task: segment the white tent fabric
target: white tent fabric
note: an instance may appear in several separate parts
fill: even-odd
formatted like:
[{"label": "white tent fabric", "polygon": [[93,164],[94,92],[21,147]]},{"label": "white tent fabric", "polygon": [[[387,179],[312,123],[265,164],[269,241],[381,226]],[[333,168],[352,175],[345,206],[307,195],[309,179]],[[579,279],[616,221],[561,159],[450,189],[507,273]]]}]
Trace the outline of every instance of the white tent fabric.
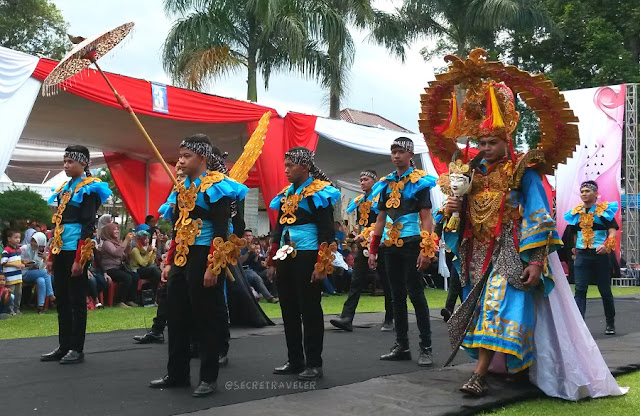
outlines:
[{"label": "white tent fabric", "polygon": [[38,62],[39,58],[9,49],[0,47],[0,123],[3,127],[0,131],[0,172],[4,173],[17,142],[24,128],[38,93],[41,83],[30,77]]},{"label": "white tent fabric", "polygon": [[[432,175],[437,177],[438,175],[432,162],[429,150],[421,134],[409,133],[401,132],[379,128],[359,125],[340,120],[335,120],[318,117],[315,127],[315,130],[321,137],[349,148],[363,152],[381,155],[388,155],[390,151],[390,146],[395,138],[402,136],[407,137],[413,140],[414,144],[415,154],[420,156],[420,160],[422,164],[422,168]],[[439,207],[444,200],[444,196],[437,185],[431,192],[432,206]]]}]

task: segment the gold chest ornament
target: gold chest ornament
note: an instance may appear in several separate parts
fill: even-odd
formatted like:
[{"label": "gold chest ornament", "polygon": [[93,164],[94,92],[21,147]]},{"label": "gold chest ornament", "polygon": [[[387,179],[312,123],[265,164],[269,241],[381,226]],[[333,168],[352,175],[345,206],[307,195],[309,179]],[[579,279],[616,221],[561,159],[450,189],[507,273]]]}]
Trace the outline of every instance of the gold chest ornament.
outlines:
[{"label": "gold chest ornament", "polygon": [[216,171],[210,171],[201,180],[200,184],[196,187],[193,182],[187,189],[182,181],[178,186],[177,207],[179,211],[179,217],[175,224],[174,229],[176,232],[176,254],[174,260],[176,266],[181,267],[186,264],[189,251],[189,247],[195,243],[195,238],[201,234],[202,219],[195,219],[188,217],[195,207],[197,198],[199,192],[203,192],[210,188],[213,184],[220,182],[225,178],[224,174]]},{"label": "gold chest ornament", "polygon": [[282,214],[279,219],[279,223],[283,225],[292,225],[296,222],[297,218],[295,214],[299,207],[299,204],[303,198],[308,197],[323,189],[331,183],[315,179],[308,185],[298,193],[293,193],[285,197],[287,191],[290,187],[290,185],[285,187],[279,194],[283,194],[281,201],[281,206]]},{"label": "gold chest ornament", "polygon": [[[54,225],[54,233],[53,240],[51,244],[51,253],[55,255],[60,253],[63,243],[61,235],[64,231],[64,227],[61,223],[63,214],[72,195],[76,193],[84,186],[94,182],[100,182],[100,179],[93,177],[86,177],[78,183],[74,189],[73,193],[68,190],[62,194],[56,213],[52,217],[52,222]],[[67,184],[67,182],[55,191],[57,193],[61,192]]]}]

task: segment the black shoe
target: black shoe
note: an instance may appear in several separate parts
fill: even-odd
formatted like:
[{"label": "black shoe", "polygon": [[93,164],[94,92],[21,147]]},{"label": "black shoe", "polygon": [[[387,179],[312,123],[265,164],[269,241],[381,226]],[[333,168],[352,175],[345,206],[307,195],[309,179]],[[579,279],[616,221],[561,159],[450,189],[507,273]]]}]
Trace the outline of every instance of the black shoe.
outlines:
[{"label": "black shoe", "polygon": [[445,308],[442,308],[440,312],[440,313],[443,318],[444,322],[448,322],[452,315],[452,312],[449,310]]},{"label": "black shoe", "polygon": [[163,388],[184,387],[190,387],[190,382],[189,377],[181,380],[171,378],[166,374],[162,379],[153,380],[149,383],[149,387],[154,388]]},{"label": "black shoe", "polygon": [[220,355],[218,361],[219,367],[224,367],[228,365],[229,360],[226,354],[224,355]]},{"label": "black shoe", "polygon": [[280,375],[297,374],[305,370],[304,366],[301,365],[297,366],[290,364],[290,362],[286,362],[283,366],[274,368],[273,373],[274,374]]},{"label": "black shoe", "polygon": [[65,356],[60,359],[60,364],[75,364],[80,363],[84,361],[84,353],[73,350],[70,350]]},{"label": "black shoe", "polygon": [[63,350],[58,347],[58,348],[51,352],[46,354],[42,354],[40,358],[40,360],[44,362],[53,361],[60,361],[68,352],[68,350]]},{"label": "black shoe", "polygon": [[302,372],[298,374],[298,380],[305,381],[313,381],[317,380],[323,376],[323,374],[322,367],[307,367]]},{"label": "black shoe", "polygon": [[605,331],[605,335],[615,335],[615,326],[611,324],[612,325],[607,325]]},{"label": "black shoe", "polygon": [[382,325],[380,330],[382,331],[380,332],[390,332],[394,330],[394,326],[393,321],[385,321]]},{"label": "black shoe", "polygon": [[210,383],[206,383],[208,382],[201,381],[197,388],[196,388],[192,394],[193,397],[204,397],[208,396],[212,394],[216,391],[217,387],[217,383],[216,382]]},{"label": "black shoe", "polygon": [[431,347],[425,348],[421,347],[419,356],[418,361],[418,365],[422,367],[424,367],[433,366],[433,362],[432,351]]},{"label": "black shoe", "polygon": [[392,348],[390,353],[380,356],[380,360],[390,361],[394,361],[411,360],[411,352],[408,346],[403,346],[396,344]]},{"label": "black shoe", "polygon": [[331,319],[330,322],[332,325],[338,328],[346,331],[351,332],[353,331],[352,321],[350,318],[346,317],[342,317],[342,318],[335,319]]},{"label": "black shoe", "polygon": [[157,343],[164,343],[164,334],[152,330],[141,336],[139,335],[133,337],[134,341],[140,344]]}]

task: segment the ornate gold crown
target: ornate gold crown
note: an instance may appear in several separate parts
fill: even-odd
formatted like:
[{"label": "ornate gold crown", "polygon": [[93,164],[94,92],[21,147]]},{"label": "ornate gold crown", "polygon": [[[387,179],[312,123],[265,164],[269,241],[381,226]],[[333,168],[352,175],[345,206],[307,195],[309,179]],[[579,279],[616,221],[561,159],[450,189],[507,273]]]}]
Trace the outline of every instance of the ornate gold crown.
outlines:
[{"label": "ornate gold crown", "polygon": [[[514,107],[514,93],[518,94],[523,101],[538,115],[541,138],[538,149],[544,156],[545,161],[542,171],[550,174],[558,163],[564,163],[573,152],[579,141],[578,126],[575,124],[578,120],[557,88],[541,74],[532,75],[513,66],[506,66],[500,62],[486,62],[486,52],[482,49],[474,49],[464,61],[453,55],[446,56],[444,60],[450,63],[448,72],[436,75],[436,81],[430,82],[421,98],[421,113],[419,119],[419,127],[433,155],[442,161],[450,161],[453,155],[458,149],[456,138],[467,136],[471,138],[494,135],[510,140],[510,135],[516,128],[519,116]],[[455,96],[455,85],[460,85],[466,89],[465,101],[459,111]]]}]

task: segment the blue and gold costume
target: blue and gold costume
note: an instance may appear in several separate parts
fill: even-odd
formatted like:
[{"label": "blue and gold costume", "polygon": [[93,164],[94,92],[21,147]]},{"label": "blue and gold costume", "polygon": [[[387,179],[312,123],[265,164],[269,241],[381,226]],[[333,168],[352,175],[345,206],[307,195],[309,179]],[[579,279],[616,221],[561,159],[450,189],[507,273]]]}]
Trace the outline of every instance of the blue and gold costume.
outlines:
[{"label": "blue and gold costume", "polygon": [[[232,201],[241,200],[249,189],[218,171],[207,170],[193,181],[188,177],[174,189],[163,206],[159,210],[164,217],[171,219],[174,225],[174,236],[167,260],[171,266],[167,287],[169,346],[168,376],[172,380],[184,380],[189,378],[190,339],[193,335],[200,343],[200,382],[212,383],[217,380],[219,367],[218,358],[227,330],[226,323],[221,317],[227,317],[224,289],[223,269],[227,264],[230,254],[224,251],[225,242],[236,241],[229,233]],[[211,287],[203,287],[206,268],[212,269],[219,277],[217,283]],[[182,145],[190,149],[191,143]]]},{"label": "blue and gold costume", "polygon": [[[59,347],[57,351],[63,352],[72,351],[79,353],[74,362],[81,361],[85,339],[87,316],[86,300],[88,291],[88,282],[87,277],[88,261],[92,258],[95,244],[92,240],[97,220],[96,215],[98,209],[112,193],[107,184],[94,177],[83,175],[65,183],[55,191],[48,201],[49,204],[57,204],[57,210],[51,219],[54,226],[54,235],[52,239],[49,259],[52,263],[52,270],[55,277],[55,289],[59,329]],[[75,152],[67,152],[64,157],[78,156],[88,167],[88,156]],[[72,268],[75,262],[82,267],[82,276],[72,276]],[[55,352],[41,358],[46,361],[55,356]]]},{"label": "blue and gold costume", "polygon": [[[606,332],[611,335],[615,333],[615,307],[614,300],[611,290],[611,276],[610,261],[608,253],[616,249],[616,237],[609,237],[609,229],[619,229],[615,216],[618,210],[618,203],[603,201],[586,208],[584,203],[580,203],[564,215],[571,233],[575,236],[576,246],[576,252],[574,264],[575,300],[583,318],[586,311],[586,299],[589,282],[596,281],[603,303],[607,327]],[[600,245],[604,248],[600,254],[595,251]],[[586,183],[588,187],[594,185]]]},{"label": "blue and gold costume", "polygon": [[[414,167],[411,167],[399,177],[396,170],[380,180],[380,200],[377,206],[381,214],[385,215],[386,223],[382,241],[384,248],[381,253],[392,293],[397,346],[401,349],[407,351],[409,347],[408,330],[408,316],[406,299],[408,295],[414,307],[420,336],[420,346],[425,354],[431,355],[431,331],[428,304],[424,293],[421,275],[416,268],[416,262],[421,252],[422,233],[420,213],[424,209],[431,209],[430,188],[434,186],[437,179]],[[396,145],[413,152],[413,143],[406,139],[399,138],[392,145],[392,151]]]},{"label": "blue and gold costume", "polygon": [[[321,303],[321,281],[311,282],[312,273],[320,268],[320,254],[324,251],[319,247],[332,243],[334,235],[333,214],[333,206],[340,198],[340,192],[328,182],[310,177],[297,187],[293,183],[287,186],[270,202],[270,209],[278,210],[278,219],[272,237],[271,259],[285,244],[295,249],[284,258],[276,256],[276,268],[277,284],[285,330],[289,366],[299,372],[306,368],[322,368],[322,359],[324,324]],[[312,160],[297,160],[295,154],[290,156],[295,163],[312,165]],[[326,274],[332,273],[324,267]],[[313,154],[307,150],[304,155]]]},{"label": "blue and gold costume", "polygon": [[[378,182],[368,193],[359,195],[351,200],[347,208],[346,213],[356,212],[356,222],[359,233],[364,239],[355,254],[351,282],[347,298],[344,304],[340,318],[329,320],[333,325],[341,329],[352,330],[352,323],[361,293],[369,283],[369,274],[368,255],[364,253],[368,246],[367,240],[374,228],[379,210],[377,206],[379,201],[382,182]],[[387,325],[391,325],[393,321],[393,315],[391,295],[388,282],[382,261],[377,268],[385,296],[385,317],[384,321]],[[370,172],[365,172],[361,175],[372,177]]]},{"label": "blue and gold costume", "polygon": [[[477,348],[507,353],[507,371],[514,373],[528,368],[534,359],[533,348],[534,313],[533,294],[523,286],[521,279],[525,265],[531,262],[544,263],[548,253],[560,247],[562,243],[557,233],[555,222],[551,216],[540,175],[527,166],[534,162],[535,152],[521,157],[515,169],[511,161],[503,161],[490,165],[484,159],[476,171],[468,199],[468,209],[464,219],[466,226],[455,233],[443,231],[446,244],[458,258],[454,263],[459,270],[462,288],[466,298],[473,286],[482,281],[485,272],[488,277],[480,295],[480,301],[474,315],[472,328],[466,332],[462,345],[472,357],[478,358]],[[553,277],[545,266],[542,275],[543,287],[537,288],[548,295],[554,286]]]}]

